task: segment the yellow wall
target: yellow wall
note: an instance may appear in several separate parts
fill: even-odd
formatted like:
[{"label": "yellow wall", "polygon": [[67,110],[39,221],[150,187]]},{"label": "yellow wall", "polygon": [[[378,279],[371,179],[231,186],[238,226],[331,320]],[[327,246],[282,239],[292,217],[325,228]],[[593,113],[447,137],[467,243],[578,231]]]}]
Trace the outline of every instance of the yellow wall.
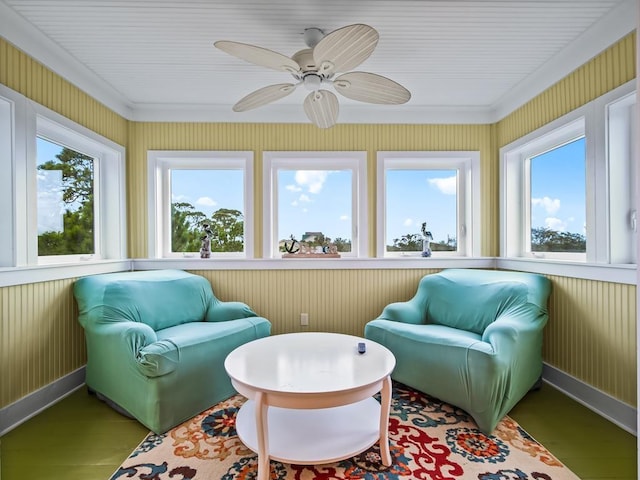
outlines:
[{"label": "yellow wall", "polygon": [[54,281],[0,288],[0,408],[5,406],[81,367],[86,364],[86,353],[83,330],[77,321],[77,308],[72,292],[73,279]]},{"label": "yellow wall", "polygon": [[[265,150],[364,150],[368,151],[370,219],[369,235],[375,239],[375,152],[379,150],[477,150],[481,151],[482,227],[482,255],[498,255],[498,148],[577,106],[634,77],[635,35],[627,38],[496,125],[339,125],[327,131],[307,125],[287,124],[139,123],[124,119],[0,39],[0,82],[110,139],[128,147],[127,173],[129,252],[131,257],[145,257],[147,244],[146,149],[254,150],[256,162],[255,209],[260,213],[262,176],[261,153]],[[360,334],[365,322],[378,315],[385,303],[409,298],[415,291],[417,279],[433,270],[346,270],[196,271],[209,279],[220,298],[246,301],[257,311],[273,321],[275,334],[299,330],[299,312],[309,312],[312,329]],[[552,277],[555,286],[550,306],[551,318],[545,334],[545,361],[629,404],[636,405],[635,338],[635,287],[561,277]],[[85,362],[86,354],[69,280],[0,288],[0,408],[80,367]],[[256,216],[256,245],[261,245],[262,223]]]}]

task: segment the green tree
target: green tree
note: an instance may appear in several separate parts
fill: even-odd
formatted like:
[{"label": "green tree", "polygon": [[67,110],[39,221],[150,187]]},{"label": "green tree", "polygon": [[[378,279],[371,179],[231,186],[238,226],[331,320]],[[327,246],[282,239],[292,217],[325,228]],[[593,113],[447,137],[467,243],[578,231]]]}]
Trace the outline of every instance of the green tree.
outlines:
[{"label": "green tree", "polygon": [[211,233],[211,252],[242,252],[244,245],[244,227],[243,216],[240,211],[231,209],[220,209],[214,212],[210,218],[187,202],[174,202],[172,206],[172,252],[196,252],[200,250],[202,238],[205,234],[204,224],[208,225]]},{"label": "green tree", "polygon": [[39,165],[37,169],[49,171],[57,170],[62,172],[62,200],[64,204],[63,223],[63,232],[48,231],[38,235],[38,254],[43,256],[50,255],[79,254],[95,253],[94,224],[94,189],[93,158],[70,149],[64,147],[55,158]]},{"label": "green tree", "polygon": [[387,247],[387,251],[422,251],[422,240],[423,238],[421,234],[410,233],[402,236],[393,240],[393,245]]},{"label": "green tree", "polygon": [[204,233],[200,227],[206,218],[205,214],[196,210],[194,206],[186,202],[176,202],[171,204],[172,212],[171,230],[172,234],[172,252],[194,252],[200,250],[201,238]]},{"label": "green tree", "polygon": [[531,247],[532,251],[541,252],[586,252],[586,239],[584,235],[577,233],[566,232],[558,231],[543,227],[531,229]]},{"label": "green tree", "polygon": [[244,248],[244,225],[242,212],[234,209],[223,209],[218,210],[213,213],[209,225],[214,234],[211,243],[211,248],[212,252],[241,252]]},{"label": "green tree", "polygon": [[351,241],[347,239],[344,239],[340,237],[337,237],[333,242],[336,246],[338,252],[350,252],[352,251],[351,246]]}]

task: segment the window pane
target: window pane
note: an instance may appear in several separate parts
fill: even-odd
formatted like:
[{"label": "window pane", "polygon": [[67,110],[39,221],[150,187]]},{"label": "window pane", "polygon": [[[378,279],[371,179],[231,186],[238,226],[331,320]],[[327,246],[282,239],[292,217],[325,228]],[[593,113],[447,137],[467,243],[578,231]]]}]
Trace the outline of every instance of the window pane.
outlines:
[{"label": "window pane", "polygon": [[538,252],[586,252],[586,198],[585,175],[585,138],[576,140],[537,156],[531,158],[530,168],[531,184],[531,251]]},{"label": "window pane", "polygon": [[244,252],[244,171],[236,169],[208,169],[204,170],[184,169],[174,169],[170,171],[171,191],[171,252],[199,252],[203,237],[208,234],[212,252]]},{"label": "window pane", "polygon": [[335,243],[339,252],[351,252],[353,227],[352,208],[352,170],[294,170],[278,169],[277,177],[278,213],[278,223],[277,238],[279,239],[280,251],[284,253],[284,242],[292,237],[313,246],[321,246],[327,243]]},{"label": "window pane", "polygon": [[81,254],[95,254],[94,223],[94,158],[42,138],[37,137],[37,208],[38,256]]},{"label": "window pane", "polygon": [[386,252],[422,252],[422,224],[426,222],[426,230],[430,232],[433,239],[430,245],[432,251],[457,251],[457,170],[418,170],[386,170]]}]

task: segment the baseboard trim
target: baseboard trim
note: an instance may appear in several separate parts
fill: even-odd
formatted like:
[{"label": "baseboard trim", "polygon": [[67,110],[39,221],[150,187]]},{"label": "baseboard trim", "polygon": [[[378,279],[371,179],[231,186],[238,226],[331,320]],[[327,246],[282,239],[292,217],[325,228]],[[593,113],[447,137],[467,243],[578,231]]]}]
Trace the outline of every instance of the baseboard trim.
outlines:
[{"label": "baseboard trim", "polygon": [[0,409],[0,436],[3,435],[72,393],[85,384],[85,366],[80,368],[37,390],[9,405]]},{"label": "baseboard trim", "polygon": [[545,363],[543,366],[543,380],[566,395],[637,437],[637,409],[601,391],[554,367]]}]

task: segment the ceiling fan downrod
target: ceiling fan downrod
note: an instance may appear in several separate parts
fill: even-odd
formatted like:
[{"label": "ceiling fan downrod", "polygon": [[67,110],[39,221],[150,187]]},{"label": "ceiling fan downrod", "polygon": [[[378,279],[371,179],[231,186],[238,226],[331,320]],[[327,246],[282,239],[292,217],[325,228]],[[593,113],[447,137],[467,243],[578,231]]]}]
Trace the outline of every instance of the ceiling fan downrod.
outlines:
[{"label": "ceiling fan downrod", "polygon": [[310,28],[306,28],[303,33],[303,37],[306,45],[312,49],[320,42],[325,35],[323,30],[316,27],[312,27]]}]

